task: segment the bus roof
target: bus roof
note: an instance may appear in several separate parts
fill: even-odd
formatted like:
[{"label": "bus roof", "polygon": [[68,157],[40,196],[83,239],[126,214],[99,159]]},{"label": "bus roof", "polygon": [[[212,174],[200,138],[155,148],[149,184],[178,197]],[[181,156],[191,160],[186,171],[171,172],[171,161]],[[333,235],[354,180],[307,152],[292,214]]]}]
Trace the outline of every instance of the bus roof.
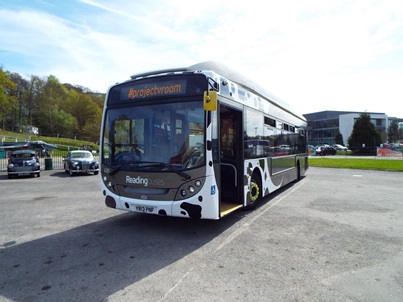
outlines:
[{"label": "bus roof", "polygon": [[172,73],[180,72],[211,71],[216,73],[221,76],[258,95],[270,102],[295,116],[304,121],[306,121],[302,114],[298,113],[287,103],[280,99],[276,97],[265,89],[252,81],[246,78],[239,73],[232,70],[226,66],[218,62],[214,61],[205,61],[188,67],[167,69],[158,70],[152,71],[136,74],[131,76],[131,79],[141,78],[153,75]]}]

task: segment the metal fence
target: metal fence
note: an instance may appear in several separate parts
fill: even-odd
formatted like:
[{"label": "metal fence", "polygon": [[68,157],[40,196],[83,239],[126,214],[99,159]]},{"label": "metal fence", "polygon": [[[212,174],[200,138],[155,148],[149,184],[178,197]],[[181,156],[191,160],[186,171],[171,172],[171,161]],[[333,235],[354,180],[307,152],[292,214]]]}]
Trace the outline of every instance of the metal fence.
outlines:
[{"label": "metal fence", "polygon": [[[41,170],[51,170],[55,169],[56,170],[62,170],[64,169],[63,162],[63,158],[67,155],[68,151],[63,150],[59,150],[55,149],[57,150],[49,151],[50,155],[50,157],[40,157],[39,160],[41,166]],[[1,155],[0,162],[0,171],[7,171],[8,160],[6,151]],[[94,159],[98,161],[99,161],[99,156],[98,154],[94,154]]]}]

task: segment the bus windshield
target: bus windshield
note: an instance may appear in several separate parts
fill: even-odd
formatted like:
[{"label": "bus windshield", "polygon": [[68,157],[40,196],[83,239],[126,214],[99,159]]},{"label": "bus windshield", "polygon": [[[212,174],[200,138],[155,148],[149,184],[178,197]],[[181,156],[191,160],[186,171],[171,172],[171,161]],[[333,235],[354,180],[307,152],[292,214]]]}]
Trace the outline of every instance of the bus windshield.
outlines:
[{"label": "bus windshield", "polygon": [[123,107],[108,109],[106,113],[105,118],[102,159],[102,163],[116,170],[181,171],[204,165],[204,112],[202,102],[183,102],[179,103],[159,104],[152,105]]}]

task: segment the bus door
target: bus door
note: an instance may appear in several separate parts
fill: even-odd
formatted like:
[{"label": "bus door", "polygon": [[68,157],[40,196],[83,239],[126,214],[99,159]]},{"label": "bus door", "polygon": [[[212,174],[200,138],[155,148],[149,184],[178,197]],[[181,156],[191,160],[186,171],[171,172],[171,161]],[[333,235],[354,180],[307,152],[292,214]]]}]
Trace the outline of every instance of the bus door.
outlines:
[{"label": "bus door", "polygon": [[242,112],[222,105],[221,104],[219,109],[220,121],[220,133],[219,137],[220,147],[220,186],[221,198],[220,211],[222,215],[227,211],[240,207],[243,203],[243,196],[242,192],[243,188],[242,183],[243,160],[242,123]]}]

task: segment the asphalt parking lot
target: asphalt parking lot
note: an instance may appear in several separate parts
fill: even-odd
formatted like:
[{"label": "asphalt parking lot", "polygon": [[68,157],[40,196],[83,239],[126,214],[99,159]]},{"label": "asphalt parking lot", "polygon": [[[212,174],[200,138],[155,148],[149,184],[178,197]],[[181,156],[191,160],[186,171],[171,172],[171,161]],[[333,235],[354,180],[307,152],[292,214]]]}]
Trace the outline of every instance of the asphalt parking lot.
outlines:
[{"label": "asphalt parking lot", "polygon": [[254,211],[239,211],[219,221],[179,219],[116,211],[103,206],[99,176],[86,175],[70,177],[61,170],[43,171],[40,178],[7,179],[6,173],[0,172],[0,301],[239,301],[403,301],[403,173],[338,169],[310,168],[307,177],[270,196]]}]

